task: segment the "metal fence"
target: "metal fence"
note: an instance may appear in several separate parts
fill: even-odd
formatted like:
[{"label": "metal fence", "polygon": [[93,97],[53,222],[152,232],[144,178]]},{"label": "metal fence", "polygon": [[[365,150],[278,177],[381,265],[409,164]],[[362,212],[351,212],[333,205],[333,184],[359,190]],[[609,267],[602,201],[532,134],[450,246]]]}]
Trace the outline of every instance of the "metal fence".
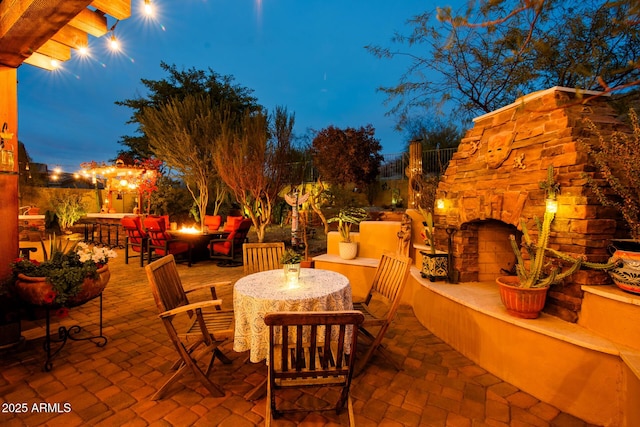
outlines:
[{"label": "metal fence", "polygon": [[[383,161],[380,168],[380,174],[379,179],[384,180],[403,179],[407,179],[405,171],[409,163],[409,153],[396,153],[394,154],[387,154],[383,155]],[[430,150],[423,152],[422,167],[424,174],[443,174],[450,160],[458,148],[450,148]]]}]

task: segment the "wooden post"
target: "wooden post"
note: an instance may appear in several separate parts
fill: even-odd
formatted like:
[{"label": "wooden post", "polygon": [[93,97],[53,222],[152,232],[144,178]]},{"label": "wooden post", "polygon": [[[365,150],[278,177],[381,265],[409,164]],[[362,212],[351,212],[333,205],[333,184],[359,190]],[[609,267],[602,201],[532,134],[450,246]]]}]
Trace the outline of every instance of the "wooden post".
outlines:
[{"label": "wooden post", "polygon": [[409,162],[409,168],[407,172],[408,180],[408,195],[409,199],[408,204],[408,208],[417,209],[417,201],[420,197],[419,193],[420,189],[418,182],[422,174],[422,139],[411,141],[409,148],[410,153]]},{"label": "wooden post", "polygon": [[0,171],[0,218],[3,218],[0,222],[0,284],[11,276],[10,264],[18,255],[18,210],[19,206],[18,193],[18,179],[19,161],[18,157],[17,82],[17,68],[0,67],[0,129],[6,123],[6,132],[13,133],[12,138],[4,141],[4,148],[13,150],[14,170]]}]

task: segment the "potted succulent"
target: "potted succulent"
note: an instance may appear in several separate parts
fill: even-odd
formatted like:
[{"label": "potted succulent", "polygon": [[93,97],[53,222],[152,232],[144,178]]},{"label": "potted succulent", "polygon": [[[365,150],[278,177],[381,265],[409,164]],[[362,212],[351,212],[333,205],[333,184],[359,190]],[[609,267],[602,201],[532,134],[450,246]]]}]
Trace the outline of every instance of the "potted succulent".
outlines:
[{"label": "potted succulent", "polygon": [[283,254],[280,260],[284,267],[284,271],[287,281],[293,280],[297,280],[299,276],[301,265],[302,260],[303,262],[303,256],[292,248],[288,248]]},{"label": "potted succulent", "polygon": [[640,121],[635,111],[631,109],[629,113],[631,132],[614,131],[605,136],[601,131],[591,120],[585,119],[585,123],[592,134],[593,139],[583,139],[582,143],[602,178],[598,180],[585,174],[588,184],[602,205],[615,208],[626,222],[631,239],[612,239],[613,252],[611,260],[618,259],[622,261],[621,265],[608,271],[615,284],[621,289],[640,295],[640,181],[638,177],[640,173]]},{"label": "potted succulent", "polygon": [[344,259],[352,259],[356,257],[357,253],[357,242],[352,242],[350,233],[352,225],[358,225],[369,217],[368,213],[363,208],[348,207],[340,210],[337,216],[329,219],[328,222],[338,222],[338,231],[341,237],[341,242],[339,242],[339,249],[340,257]]},{"label": "potted succulent", "polygon": [[93,247],[81,242],[77,243],[63,243],[54,237],[50,242],[50,255],[46,257],[44,263],[31,259],[18,258],[12,265],[14,279],[12,287],[18,297],[26,303],[37,306],[45,306],[58,309],[57,316],[64,317],[68,312],[68,307],[80,305],[98,296],[104,289],[109,281],[110,275],[108,264],[109,259],[116,256],[115,251],[105,248]]},{"label": "potted succulent", "polygon": [[[514,235],[510,235],[510,242],[516,257],[516,276],[506,276],[498,277],[496,281],[499,286],[501,299],[509,314],[522,318],[537,318],[545,303],[548,289],[552,284],[558,283],[584,266],[593,269],[607,270],[615,266],[615,262],[606,264],[587,262],[582,257],[574,258],[561,252],[548,247],[550,231],[557,209],[556,195],[559,190],[559,185],[553,179],[553,166],[549,166],[547,180],[539,185],[547,191],[547,203],[542,223],[535,217],[538,236],[536,243],[531,239],[525,222],[521,220],[521,225],[523,234],[522,245],[530,257],[526,263]],[[558,266],[548,267],[547,255],[571,264],[568,269],[561,271]]]},{"label": "potted succulent", "polygon": [[427,247],[427,251],[420,251],[422,258],[422,265],[421,276],[424,278],[428,277],[432,282],[438,279],[444,279],[448,278],[448,253],[436,250],[435,239],[435,229],[432,212],[419,207],[419,211],[423,218],[422,224],[424,228],[421,234],[423,241]]}]

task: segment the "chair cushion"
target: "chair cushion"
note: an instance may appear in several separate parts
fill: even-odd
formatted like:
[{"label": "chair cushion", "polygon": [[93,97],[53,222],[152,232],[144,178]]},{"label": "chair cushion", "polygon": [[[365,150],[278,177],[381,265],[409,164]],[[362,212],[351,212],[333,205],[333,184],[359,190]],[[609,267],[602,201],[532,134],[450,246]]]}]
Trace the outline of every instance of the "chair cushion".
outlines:
[{"label": "chair cushion", "polygon": [[226,222],[225,222],[224,226],[223,231],[229,232],[234,231],[243,219],[243,217],[241,216],[227,216]]},{"label": "chair cushion", "polygon": [[227,255],[229,254],[231,247],[231,243],[228,241],[224,242],[218,242],[213,244],[213,252],[216,253]]},{"label": "chair cushion", "polygon": [[[189,250],[189,243],[180,241],[169,241],[169,249],[168,253],[173,254],[178,254],[186,252]],[[166,251],[161,248],[154,248],[156,253],[161,256],[167,255]]]},{"label": "chair cushion", "polygon": [[210,231],[215,231],[219,229],[222,221],[222,217],[219,215],[205,215],[205,219],[204,223],[206,227],[207,226]]}]

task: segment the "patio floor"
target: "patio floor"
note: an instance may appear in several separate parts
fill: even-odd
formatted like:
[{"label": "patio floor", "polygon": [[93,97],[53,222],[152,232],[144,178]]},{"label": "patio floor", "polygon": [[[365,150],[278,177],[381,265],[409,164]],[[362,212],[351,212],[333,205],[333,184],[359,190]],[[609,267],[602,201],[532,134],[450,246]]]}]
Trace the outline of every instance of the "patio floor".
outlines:
[{"label": "patio floor", "polygon": [[[217,365],[211,375],[227,391],[224,397],[214,398],[189,374],[171,389],[162,401],[151,401],[150,396],[168,378],[169,368],[177,356],[160,321],[144,272],[135,259],[128,265],[124,265],[124,252],[119,250],[119,256],[110,263],[111,279],[104,293],[104,333],[109,342],[101,348],[88,341],[70,341],[53,361],[53,368],[49,373],[43,370],[44,321],[23,321],[23,331],[26,341],[17,348],[0,353],[0,424],[4,426],[155,426],[214,425],[238,427],[264,424],[265,400],[247,401],[242,396],[266,377],[265,365],[245,362],[247,354],[233,352],[231,342],[223,350],[233,361],[233,365]],[[374,357],[371,364],[352,384],[356,423],[360,426],[544,426],[577,427],[590,425],[543,402],[490,374],[457,352],[419,324],[409,306],[402,306],[383,342],[402,364],[404,370],[396,371],[383,357]],[[206,260],[190,267],[180,263],[178,268],[186,287],[203,282],[237,279],[242,276],[242,267],[221,268]],[[331,412],[291,414],[277,420],[275,426],[307,425],[311,426],[348,425],[347,413],[337,414]],[[96,333],[99,303],[97,299],[70,311],[70,317],[60,320],[52,318],[52,332],[61,324],[84,326],[88,333]],[[27,412],[15,413],[16,406],[8,404],[26,404]],[[222,299],[231,307],[231,287]],[[300,394],[290,394],[286,399],[299,400]]]}]

